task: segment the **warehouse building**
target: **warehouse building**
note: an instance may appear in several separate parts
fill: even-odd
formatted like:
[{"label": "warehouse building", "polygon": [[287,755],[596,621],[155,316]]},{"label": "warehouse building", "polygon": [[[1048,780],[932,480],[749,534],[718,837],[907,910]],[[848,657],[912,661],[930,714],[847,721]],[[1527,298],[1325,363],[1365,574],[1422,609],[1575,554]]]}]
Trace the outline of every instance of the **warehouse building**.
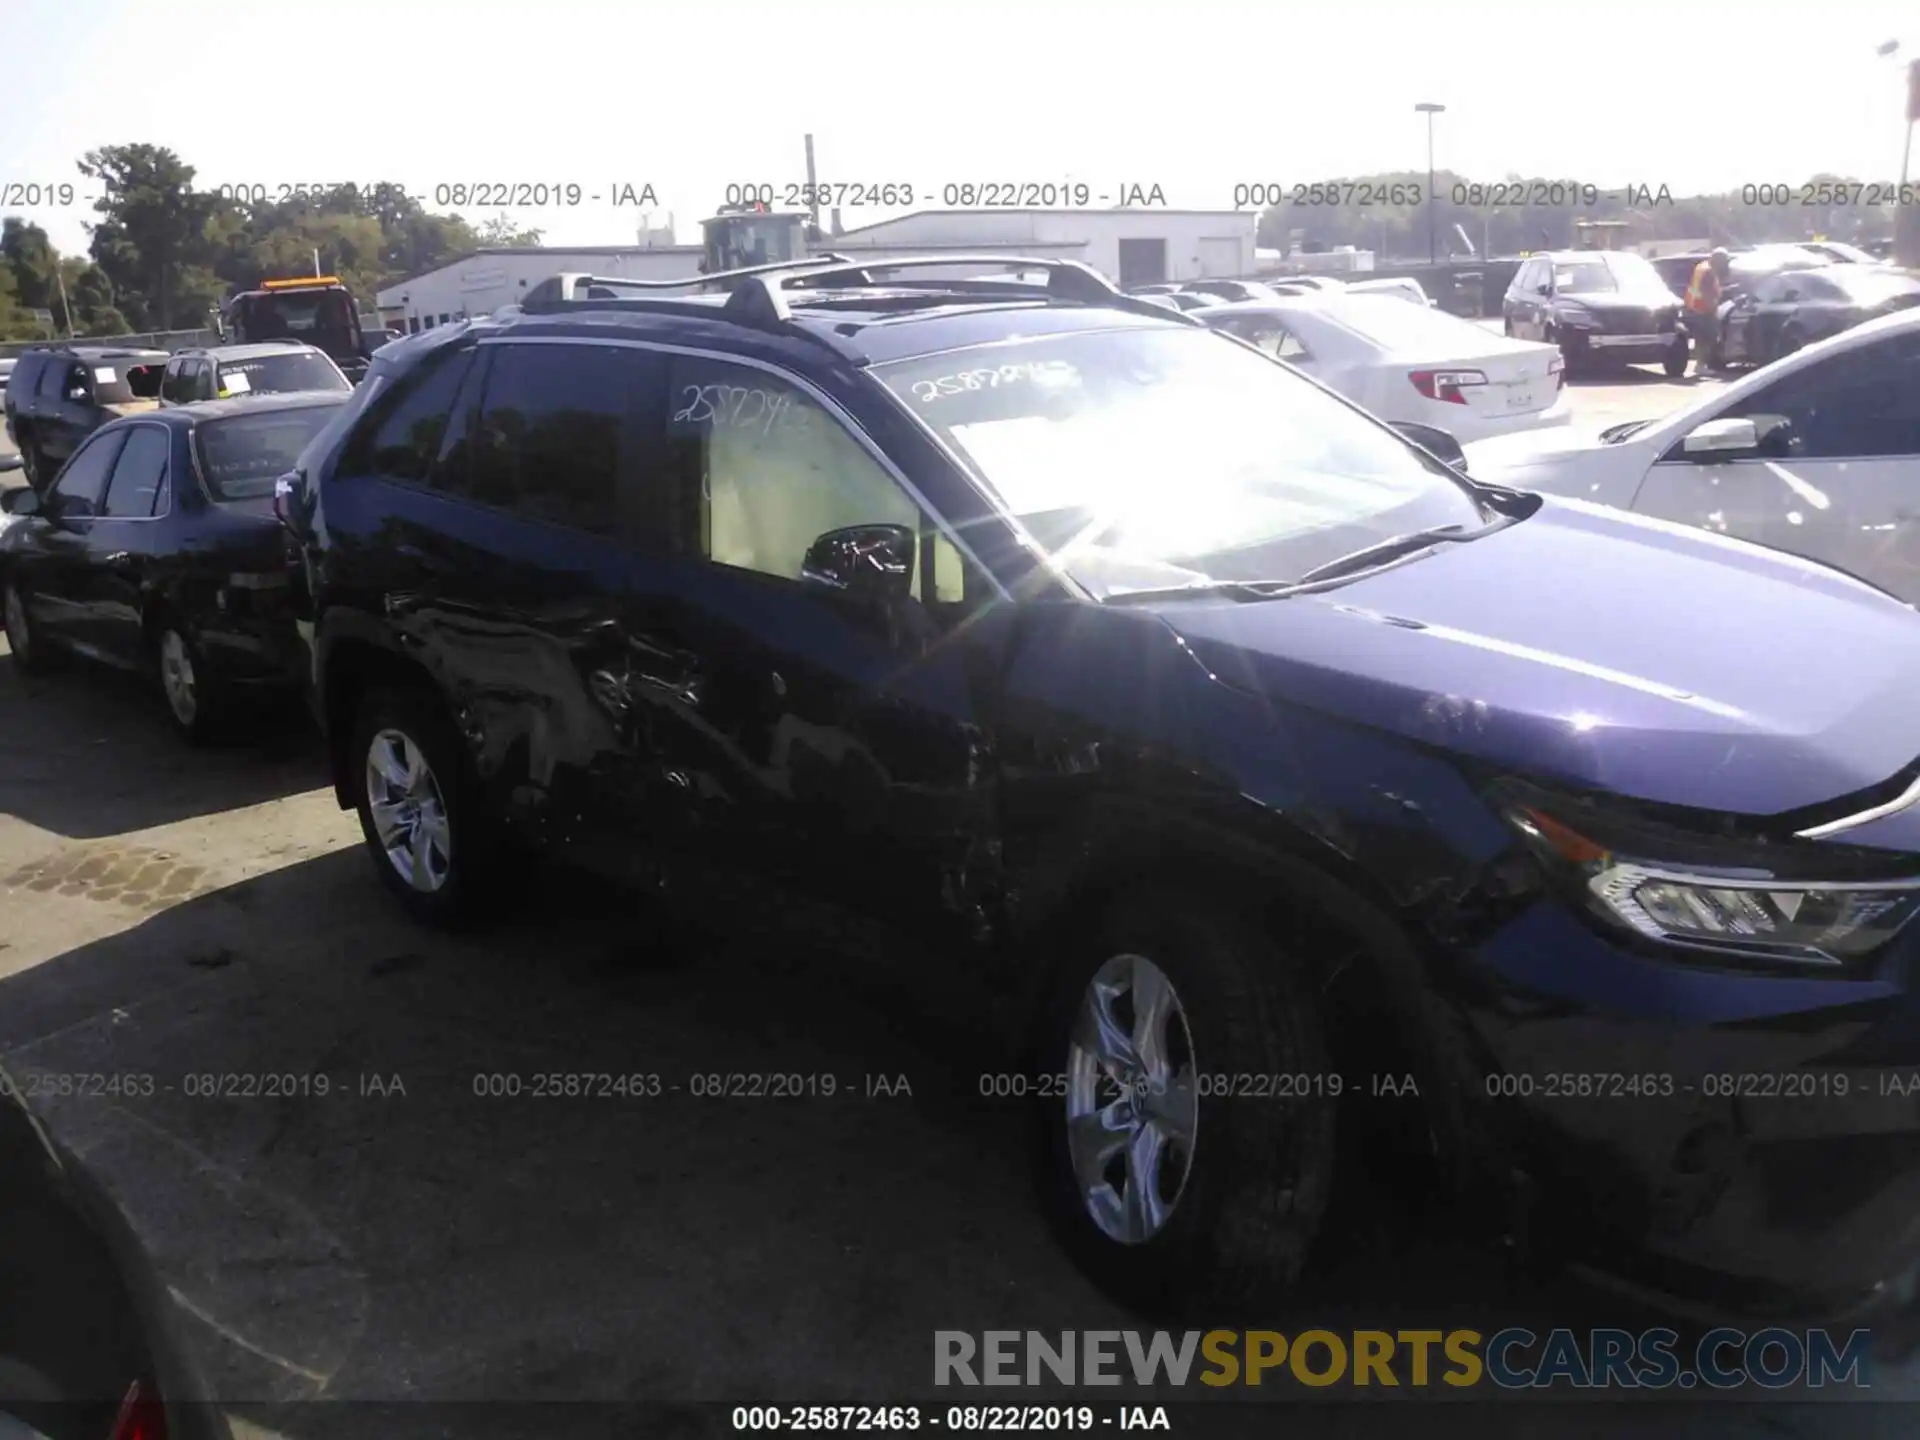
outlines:
[{"label": "warehouse building", "polygon": [[440,267],[382,289],[375,298],[382,321],[391,329],[407,333],[490,313],[505,305],[518,303],[531,288],[562,270],[637,279],[676,279],[696,275],[702,253],[698,245],[660,244],[605,247],[527,247],[482,249],[461,256]]},{"label": "warehouse building", "polygon": [[826,246],[857,259],[944,249],[1079,260],[1124,286],[1251,275],[1255,270],[1255,212],[1174,210],[1154,207],[1128,207],[1102,210],[1071,209],[943,210],[922,211],[828,235]]},{"label": "warehouse building", "polygon": [[[850,229],[831,228],[819,246],[854,258],[877,259],[939,251],[1077,259],[1126,286],[1255,273],[1255,213],[1129,207],[1103,210],[926,210]],[[376,300],[383,324],[406,334],[490,312],[521,300],[533,287],[561,271],[637,279],[683,279],[699,273],[701,246],[665,243],[668,232],[650,231],[643,246],[484,248],[380,290]]]}]

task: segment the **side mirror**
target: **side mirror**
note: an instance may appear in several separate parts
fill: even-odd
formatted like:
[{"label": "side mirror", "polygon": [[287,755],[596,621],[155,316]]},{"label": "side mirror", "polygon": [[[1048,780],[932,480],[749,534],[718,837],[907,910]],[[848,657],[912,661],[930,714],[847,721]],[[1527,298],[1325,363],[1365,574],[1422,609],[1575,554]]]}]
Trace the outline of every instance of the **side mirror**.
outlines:
[{"label": "side mirror", "polygon": [[849,595],[889,600],[907,598],[911,592],[917,548],[916,533],[908,527],[889,523],[842,528],[822,534],[809,546],[802,564],[802,580]]},{"label": "side mirror", "polygon": [[276,520],[287,533],[298,540],[299,536],[296,520],[300,482],[299,472],[290,472],[279,477],[275,483],[272,506]]},{"label": "side mirror", "polygon": [[71,403],[86,403],[90,398],[89,389],[83,384],[75,384],[68,387],[65,393],[65,400]]},{"label": "side mirror", "polygon": [[10,490],[0,494],[0,511],[12,516],[19,517],[30,516],[41,513],[41,500],[37,492],[30,487]]},{"label": "side mirror", "polygon": [[1447,465],[1463,474],[1466,473],[1467,464],[1462,447],[1454,436],[1445,430],[1416,422],[1391,422],[1391,428]]},{"label": "side mirror", "polygon": [[1758,424],[1752,418],[1728,418],[1705,421],[1684,437],[1681,447],[1683,454],[1702,463],[1713,463],[1731,458],[1756,455],[1762,446]]},{"label": "side mirror", "polygon": [[1553,288],[1551,282],[1541,282],[1534,287],[1535,293],[1541,296],[1551,296]]}]

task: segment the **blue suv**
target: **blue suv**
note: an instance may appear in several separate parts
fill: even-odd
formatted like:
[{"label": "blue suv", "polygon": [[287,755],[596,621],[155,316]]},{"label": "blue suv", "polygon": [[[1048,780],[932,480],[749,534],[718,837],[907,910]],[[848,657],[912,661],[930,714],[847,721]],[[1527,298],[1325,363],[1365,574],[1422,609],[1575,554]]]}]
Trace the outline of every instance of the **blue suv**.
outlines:
[{"label": "blue suv", "polygon": [[727,876],[896,928],[909,964],[952,967],[1019,1022],[1027,1063],[980,1077],[982,1091],[1031,1101],[1044,1202],[1066,1243],[1101,1283],[1138,1304],[1287,1285],[1312,1254],[1360,1128],[1431,1151],[1454,1191],[1549,1253],[1604,1265],[1647,1289],[1727,1310],[1833,1313],[1900,1297],[1920,1247],[1915,1115],[1902,1066],[1920,1067],[1913,917],[1920,895],[1920,622],[1908,607],[1839,572],[1703,532],[1476,482],[1286,365],[1065,262],[1002,260],[1047,282],[984,279],[979,256],[860,265],[835,258],[705,279],[718,293],[562,276],[517,310],[395,342],[281,485],[277,506],[303,552],[313,690],[342,807],[356,809],[378,877],[423,920],[454,923],[481,913],[532,849],[622,877]]}]

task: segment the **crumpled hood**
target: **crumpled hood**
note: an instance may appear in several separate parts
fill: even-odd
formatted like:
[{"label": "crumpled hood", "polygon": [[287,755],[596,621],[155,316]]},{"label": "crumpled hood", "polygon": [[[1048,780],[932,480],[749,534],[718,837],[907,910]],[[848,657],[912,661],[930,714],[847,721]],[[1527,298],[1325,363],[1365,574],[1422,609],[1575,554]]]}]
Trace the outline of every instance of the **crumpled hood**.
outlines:
[{"label": "crumpled hood", "polygon": [[1169,602],[1156,607],[1220,681],[1524,772],[1643,799],[1732,813],[1764,816],[1840,798],[1889,778],[1920,754],[1920,614],[1870,587],[1816,564],[1703,532],[1572,501],[1550,500],[1528,521],[1320,594],[1266,602]]}]

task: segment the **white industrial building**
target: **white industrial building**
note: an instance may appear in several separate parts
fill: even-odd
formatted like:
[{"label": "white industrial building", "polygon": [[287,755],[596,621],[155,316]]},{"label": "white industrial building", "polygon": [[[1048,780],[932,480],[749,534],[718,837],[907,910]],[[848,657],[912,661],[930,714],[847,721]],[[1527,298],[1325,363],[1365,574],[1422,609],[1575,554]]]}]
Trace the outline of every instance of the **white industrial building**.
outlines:
[{"label": "white industrial building", "polygon": [[983,209],[922,211],[833,234],[825,240],[826,247],[855,259],[942,250],[1010,253],[1081,261],[1124,286],[1218,277],[1238,277],[1255,273],[1255,212],[1171,210],[1147,206],[1098,210]]},{"label": "white industrial building", "polygon": [[380,289],[375,299],[383,324],[406,334],[491,312],[520,301],[531,287],[563,271],[641,279],[676,279],[696,275],[702,252],[698,245],[655,245],[615,247],[539,247],[482,249],[461,256],[436,269]]},{"label": "white industrial building", "polygon": [[[940,250],[1075,259],[1127,286],[1214,277],[1250,276],[1256,271],[1255,213],[1131,207],[1101,210],[925,210],[824,236],[819,247],[857,259],[878,259]],[[701,246],[661,243],[663,231],[647,235],[654,243],[635,246],[502,248],[482,249],[378,291],[377,304],[383,324],[406,333],[488,313],[519,300],[534,286],[562,271],[640,279],[685,279],[698,274]]]}]

